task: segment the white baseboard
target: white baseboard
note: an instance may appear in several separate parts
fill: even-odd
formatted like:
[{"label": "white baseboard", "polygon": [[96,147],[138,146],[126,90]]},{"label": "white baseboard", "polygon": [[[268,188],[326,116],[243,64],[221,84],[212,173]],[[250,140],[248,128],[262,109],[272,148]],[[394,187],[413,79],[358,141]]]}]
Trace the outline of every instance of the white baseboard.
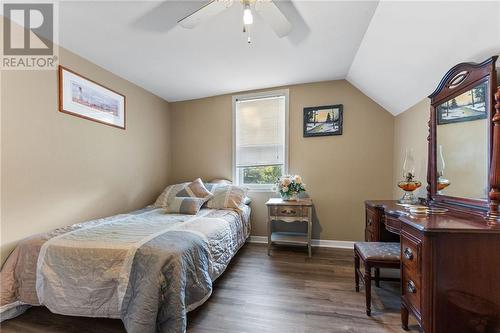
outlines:
[{"label": "white baseboard", "polygon": [[[330,240],[312,239],[312,246],[315,247],[337,248],[344,249],[353,249],[354,247],[354,241],[348,241]],[[256,243],[267,244],[267,237],[265,236],[250,236],[248,242],[252,243]]]},{"label": "white baseboard", "polygon": [[349,249],[353,250],[354,248],[354,241],[346,241],[334,240],[330,240],[312,239],[312,246],[323,247],[332,248]]}]

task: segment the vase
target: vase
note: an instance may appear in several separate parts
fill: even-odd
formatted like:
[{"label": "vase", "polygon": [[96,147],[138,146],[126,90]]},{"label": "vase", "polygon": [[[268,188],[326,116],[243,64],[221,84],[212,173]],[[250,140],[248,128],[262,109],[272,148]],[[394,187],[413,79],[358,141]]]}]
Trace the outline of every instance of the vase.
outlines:
[{"label": "vase", "polygon": [[297,193],[293,193],[291,194],[281,194],[281,196],[282,200],[287,201],[297,201]]}]

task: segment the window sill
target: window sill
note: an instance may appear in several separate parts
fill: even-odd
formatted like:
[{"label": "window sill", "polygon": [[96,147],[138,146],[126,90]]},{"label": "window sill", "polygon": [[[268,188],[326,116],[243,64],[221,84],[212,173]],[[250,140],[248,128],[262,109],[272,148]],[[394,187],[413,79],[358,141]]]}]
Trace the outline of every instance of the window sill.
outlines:
[{"label": "window sill", "polygon": [[249,188],[248,191],[250,193],[254,192],[254,193],[258,192],[256,193],[277,193],[271,189],[265,189],[253,188]]}]

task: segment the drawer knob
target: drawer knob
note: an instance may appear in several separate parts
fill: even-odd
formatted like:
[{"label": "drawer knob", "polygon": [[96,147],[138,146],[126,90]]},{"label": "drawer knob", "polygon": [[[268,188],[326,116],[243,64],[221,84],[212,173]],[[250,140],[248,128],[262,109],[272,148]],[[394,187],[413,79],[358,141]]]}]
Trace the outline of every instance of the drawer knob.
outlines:
[{"label": "drawer knob", "polygon": [[404,255],[406,259],[411,260],[413,259],[413,253],[411,249],[407,247],[406,247],[403,252]]},{"label": "drawer knob", "polygon": [[411,293],[416,293],[416,288],[415,283],[411,280],[409,280],[407,284],[407,291]]},{"label": "drawer knob", "polygon": [[368,218],[368,226],[371,226],[372,224],[372,219],[370,218]]}]

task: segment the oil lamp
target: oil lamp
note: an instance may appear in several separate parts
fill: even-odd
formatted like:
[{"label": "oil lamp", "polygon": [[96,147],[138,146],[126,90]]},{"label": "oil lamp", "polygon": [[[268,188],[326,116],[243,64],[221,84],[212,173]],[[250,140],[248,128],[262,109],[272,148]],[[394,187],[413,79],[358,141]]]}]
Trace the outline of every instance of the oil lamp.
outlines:
[{"label": "oil lamp", "polygon": [[445,163],[443,152],[443,146],[439,144],[439,154],[437,160],[437,188],[438,194],[442,194],[441,190],[443,190],[451,184],[449,180],[444,177]]},{"label": "oil lamp", "polygon": [[405,149],[405,156],[402,169],[403,173],[403,181],[398,182],[398,187],[402,189],[405,192],[403,196],[399,201],[399,203],[406,204],[414,204],[418,203],[418,199],[413,195],[413,191],[421,187],[421,182],[415,179],[415,162],[412,149]]}]

